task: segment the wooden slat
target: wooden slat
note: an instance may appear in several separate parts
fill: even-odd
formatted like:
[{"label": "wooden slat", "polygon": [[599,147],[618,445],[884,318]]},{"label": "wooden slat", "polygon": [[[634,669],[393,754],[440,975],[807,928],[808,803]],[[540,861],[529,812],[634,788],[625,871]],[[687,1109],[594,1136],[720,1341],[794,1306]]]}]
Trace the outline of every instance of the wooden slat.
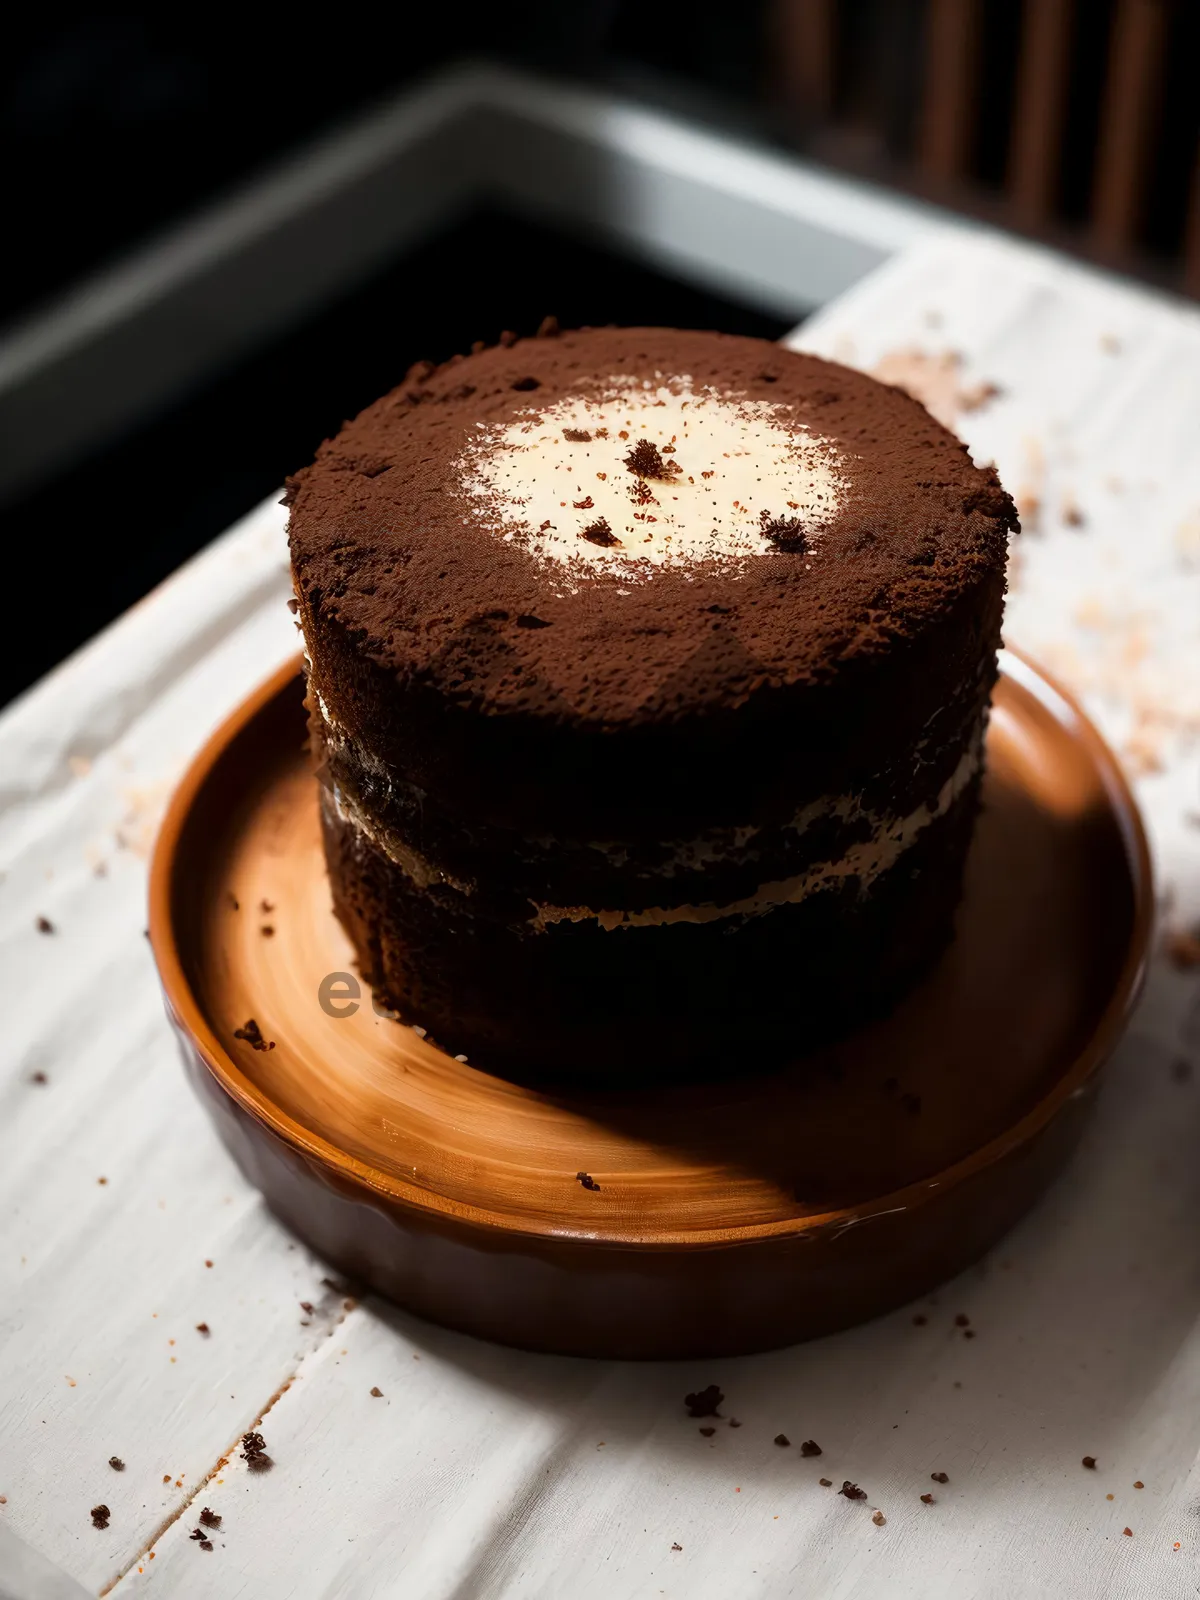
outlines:
[{"label": "wooden slat", "polygon": [[924,97],[917,156],[926,176],[941,180],[953,180],[965,176],[969,170],[974,92],[977,77],[981,0],[929,0]]},{"label": "wooden slat", "polygon": [[1009,161],[1009,188],[1016,218],[1030,228],[1046,221],[1054,208],[1059,174],[1059,161],[1069,82],[1070,47],[1074,9],[1073,0],[1024,0],[1017,85]]},{"label": "wooden slat", "polygon": [[776,0],[768,36],[775,56],[770,68],[780,97],[807,122],[825,121],[833,112],[835,81],[835,0]]},{"label": "wooden slat", "polygon": [[1133,243],[1139,221],[1142,183],[1148,151],[1151,115],[1160,81],[1167,10],[1162,0],[1118,0],[1110,44],[1110,54],[1093,191],[1093,230],[1096,243],[1106,249],[1124,249]]}]

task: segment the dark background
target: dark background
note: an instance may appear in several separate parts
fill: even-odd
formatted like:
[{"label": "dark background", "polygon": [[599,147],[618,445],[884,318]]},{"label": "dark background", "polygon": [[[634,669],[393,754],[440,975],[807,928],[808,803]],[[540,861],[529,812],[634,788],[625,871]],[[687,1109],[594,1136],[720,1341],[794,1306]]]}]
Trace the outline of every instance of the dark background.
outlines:
[{"label": "dark background", "polygon": [[[1114,64],[1129,48],[1127,0],[1076,0],[1059,94],[1061,114],[1039,205],[1021,201],[1013,169],[1033,6],[1050,0],[708,0],[686,6],[624,0],[558,0],[522,6],[462,4],[322,14],[273,12],[269,28],[244,8],[28,7],[7,12],[0,56],[0,130],[6,247],[0,254],[0,329],[34,311],[288,153],[446,63],[470,55],[592,82],[963,208],[1167,283],[1185,275],[1200,113],[1194,78],[1200,51],[1200,5],[1136,0],[1156,20],[1146,112],[1123,104]],[[0,510],[0,537],[11,557],[37,566],[55,593],[35,642],[8,650],[0,677],[0,703],[40,675],[278,485],[342,420],[394,384],[415,358],[440,359],[506,327],[530,333],[548,311],[567,324],[648,321],[778,336],[784,325],[755,305],[730,302],[615,256],[591,243],[501,216],[475,216],[420,248],[242,363]],[[970,96],[948,160],[927,135],[929,109],[949,92],[930,67],[939,33],[959,8],[972,17]],[[1136,201],[1102,227],[1105,124],[1129,117],[1141,156]],[[828,49],[814,69],[812,19],[824,19]]]}]

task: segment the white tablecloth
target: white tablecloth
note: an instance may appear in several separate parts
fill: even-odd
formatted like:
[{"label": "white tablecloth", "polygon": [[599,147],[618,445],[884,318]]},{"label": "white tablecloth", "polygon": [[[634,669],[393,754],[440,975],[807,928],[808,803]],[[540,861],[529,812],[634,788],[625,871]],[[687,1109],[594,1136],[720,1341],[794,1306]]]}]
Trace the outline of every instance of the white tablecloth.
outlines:
[{"label": "white tablecloth", "polygon": [[[471,1600],[781,1597],[1171,1596],[1197,1593],[1200,1547],[1200,975],[1160,958],[1080,1155],[1059,1185],[991,1258],[927,1302],[840,1336],[763,1357],[651,1367],[536,1358],[449,1335],[371,1300],[349,1307],[242,1181],[184,1086],[143,931],[146,857],[168,789],[211,727],[294,648],[280,507],[265,504],[0,719],[0,958],[5,976],[0,1091],[0,1593],[29,1597],[83,1592]],[[805,327],[797,343],[929,384],[981,459],[992,456],[1027,506],[1007,633],[1077,686],[1136,774],[1173,927],[1200,916],[1200,317],[1014,244],[947,241],[893,262]],[[741,1426],[704,1437],[684,1413],[683,1394],[715,1380]],[[255,1425],[276,1465],[252,1476],[231,1449]],[[203,1505],[223,1517],[211,1554],[190,1537]],[[868,1491],[857,1504],[834,1492],[849,1477]],[[110,1507],[107,1530],[92,1527],[91,1507]],[[58,579],[31,554],[47,594]]]}]

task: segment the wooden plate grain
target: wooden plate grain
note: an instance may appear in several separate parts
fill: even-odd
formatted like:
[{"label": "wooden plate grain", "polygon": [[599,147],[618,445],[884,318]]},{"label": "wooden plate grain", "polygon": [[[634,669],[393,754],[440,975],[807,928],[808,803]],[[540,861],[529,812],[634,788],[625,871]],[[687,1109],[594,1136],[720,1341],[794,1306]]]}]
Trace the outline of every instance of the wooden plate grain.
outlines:
[{"label": "wooden plate grain", "polygon": [[[293,663],[261,687],[205,745],[173,799],[158,841],[151,879],[151,935],[168,1005],[193,1083],[242,1169],[284,1221],[341,1269],[422,1315],[481,1336],[537,1349],[606,1356],[657,1357],[746,1352],[826,1333],[913,1298],[977,1258],[1022,1214],[1071,1153],[1098,1077],[1139,991],[1150,934],[1152,897],[1147,847],[1135,806],[1114,759],[1074,701],[1022,657],[1005,651],[989,736],[985,797],[954,945],[930,980],[887,1021],[786,1070],[763,1071],[750,1052],[729,1080],[688,1088],[597,1094],[536,1092],[451,1058],[400,1021],[377,1014],[332,912],[318,833],[315,782],[306,764],[302,677]],[[272,1048],[256,1049],[237,1034],[252,1017]]]}]

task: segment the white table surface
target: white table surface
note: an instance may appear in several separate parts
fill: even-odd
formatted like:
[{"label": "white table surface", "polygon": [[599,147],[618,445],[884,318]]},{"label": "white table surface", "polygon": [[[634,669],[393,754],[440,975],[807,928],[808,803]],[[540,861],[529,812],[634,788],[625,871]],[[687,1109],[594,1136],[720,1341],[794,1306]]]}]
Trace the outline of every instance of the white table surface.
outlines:
[{"label": "white table surface", "polygon": [[[0,962],[5,976],[0,1095],[0,1594],[28,1599],[84,1593],[429,1600],[834,1597],[1184,1596],[1200,1589],[1200,975],[1159,958],[1082,1150],[1066,1176],[991,1258],[928,1301],[843,1335],[759,1358],[645,1366],[550,1359],[503,1350],[434,1329],[371,1299],[348,1307],[242,1180],[184,1085],[143,931],[147,852],[169,787],[212,726],[294,648],[281,508],[262,506],[0,718]],[[1029,249],[985,239],[947,240],[894,260],[808,324],[795,342],[864,365],[931,375],[944,409],[985,381],[1004,393],[956,420],[967,440],[1039,514],[1019,543],[1007,634],[1075,685],[1136,776],[1171,921],[1200,920],[1200,316]],[[702,1438],[681,1397],[716,1380],[741,1428]],[[247,1427],[260,1427],[275,1467],[252,1476],[230,1450]],[[189,1539],[203,1504],[224,1517],[211,1555]],[[818,1486],[820,1475],[866,1487],[861,1504]],[[112,1508],[108,1530],[94,1530],[88,1512],[100,1501]],[[819,1461],[801,1460],[798,1442],[813,1436],[825,1449]]]}]

